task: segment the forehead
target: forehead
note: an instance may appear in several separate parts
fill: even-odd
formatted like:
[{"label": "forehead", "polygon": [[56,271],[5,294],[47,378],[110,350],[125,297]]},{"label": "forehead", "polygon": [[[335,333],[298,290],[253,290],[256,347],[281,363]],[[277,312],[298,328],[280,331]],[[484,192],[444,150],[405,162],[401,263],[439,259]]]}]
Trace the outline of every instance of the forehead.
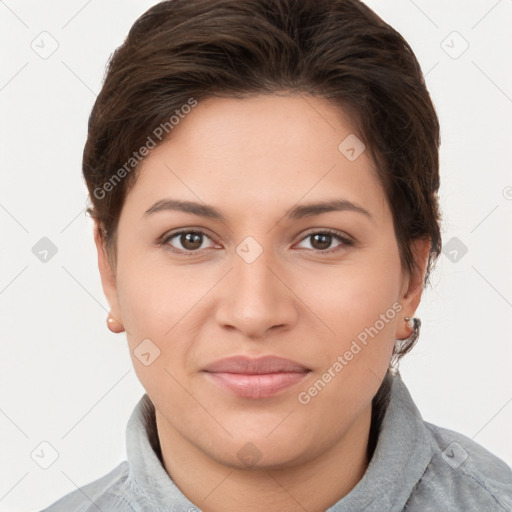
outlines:
[{"label": "forehead", "polygon": [[140,208],[170,195],[186,200],[202,201],[223,206],[223,210],[231,210],[238,215],[253,215],[277,208],[282,209],[304,199],[309,201],[319,198],[343,198],[359,203],[380,203],[371,205],[367,209],[386,208],[382,203],[384,196],[372,159],[357,136],[348,116],[333,104],[322,98],[298,95],[283,96],[265,95],[245,99],[225,98],[211,98],[201,102],[174,127],[168,139],[150,152],[139,168],[137,182],[128,195],[126,203],[140,203]]}]

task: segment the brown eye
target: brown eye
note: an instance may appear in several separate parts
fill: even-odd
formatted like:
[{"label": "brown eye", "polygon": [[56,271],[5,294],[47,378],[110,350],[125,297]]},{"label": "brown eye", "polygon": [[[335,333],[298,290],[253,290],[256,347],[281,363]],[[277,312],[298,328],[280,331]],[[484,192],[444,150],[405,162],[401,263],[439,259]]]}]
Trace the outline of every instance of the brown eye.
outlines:
[{"label": "brown eye", "polygon": [[[322,253],[327,253],[334,252],[344,247],[353,245],[353,242],[347,237],[335,231],[325,230],[311,233],[302,239],[301,244],[308,239],[310,247],[302,247],[304,248],[313,250]],[[337,246],[332,244],[337,241]]]},{"label": "brown eye", "polygon": [[311,244],[315,250],[325,250],[329,248],[331,244],[333,239],[332,235],[321,233],[310,235],[311,240]]},{"label": "brown eye", "polygon": [[198,233],[194,232],[188,233],[183,233],[179,235],[179,240],[183,247],[187,250],[196,250],[200,248],[202,244],[202,235]]},{"label": "brown eye", "polygon": [[162,243],[171,247],[171,249],[177,252],[197,252],[201,249],[204,249],[203,245],[205,240],[210,238],[206,234],[200,231],[182,231],[170,235],[164,239]]}]

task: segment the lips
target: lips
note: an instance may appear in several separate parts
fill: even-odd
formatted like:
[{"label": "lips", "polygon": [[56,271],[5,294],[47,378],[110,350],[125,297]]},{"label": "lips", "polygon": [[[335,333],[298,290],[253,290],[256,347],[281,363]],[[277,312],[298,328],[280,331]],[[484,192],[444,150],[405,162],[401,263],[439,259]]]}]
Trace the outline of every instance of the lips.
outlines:
[{"label": "lips", "polygon": [[254,399],[269,398],[302,381],[311,370],[292,360],[274,356],[265,356],[257,359],[241,356],[236,356],[217,361],[205,367],[203,371],[209,380],[240,397]]}]

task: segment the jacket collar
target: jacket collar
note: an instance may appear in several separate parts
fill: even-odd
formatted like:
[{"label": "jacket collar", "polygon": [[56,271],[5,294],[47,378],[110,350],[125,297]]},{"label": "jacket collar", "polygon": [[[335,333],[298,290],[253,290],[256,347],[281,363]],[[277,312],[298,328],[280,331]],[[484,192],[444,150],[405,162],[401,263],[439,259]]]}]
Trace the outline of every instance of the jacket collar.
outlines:
[{"label": "jacket collar", "polygon": [[400,511],[404,508],[415,486],[425,471],[433,455],[430,434],[399,373],[391,379],[391,397],[383,419],[379,436],[373,456],[363,477],[349,493],[325,512],[347,512],[361,509],[367,512]]}]

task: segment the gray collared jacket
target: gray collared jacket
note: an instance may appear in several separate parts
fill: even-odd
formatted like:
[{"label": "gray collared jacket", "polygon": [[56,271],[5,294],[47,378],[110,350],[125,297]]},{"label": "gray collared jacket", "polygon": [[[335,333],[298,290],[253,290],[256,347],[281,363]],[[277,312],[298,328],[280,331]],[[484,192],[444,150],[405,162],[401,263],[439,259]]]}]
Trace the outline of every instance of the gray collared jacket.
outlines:
[{"label": "gray collared jacket", "polygon": [[[397,375],[392,380],[390,400],[383,419],[376,447],[364,476],[353,489],[325,512],[399,512],[512,512],[512,470],[507,464],[472,440],[462,434],[433,425],[423,420],[401,377]],[[199,512],[201,505],[190,502],[167,474],[150,439],[155,435],[152,419],[154,406],[145,394],[134,409],[127,426],[127,459],[105,476],[63,497],[42,512],[107,512],[111,511],[134,512]]]}]

